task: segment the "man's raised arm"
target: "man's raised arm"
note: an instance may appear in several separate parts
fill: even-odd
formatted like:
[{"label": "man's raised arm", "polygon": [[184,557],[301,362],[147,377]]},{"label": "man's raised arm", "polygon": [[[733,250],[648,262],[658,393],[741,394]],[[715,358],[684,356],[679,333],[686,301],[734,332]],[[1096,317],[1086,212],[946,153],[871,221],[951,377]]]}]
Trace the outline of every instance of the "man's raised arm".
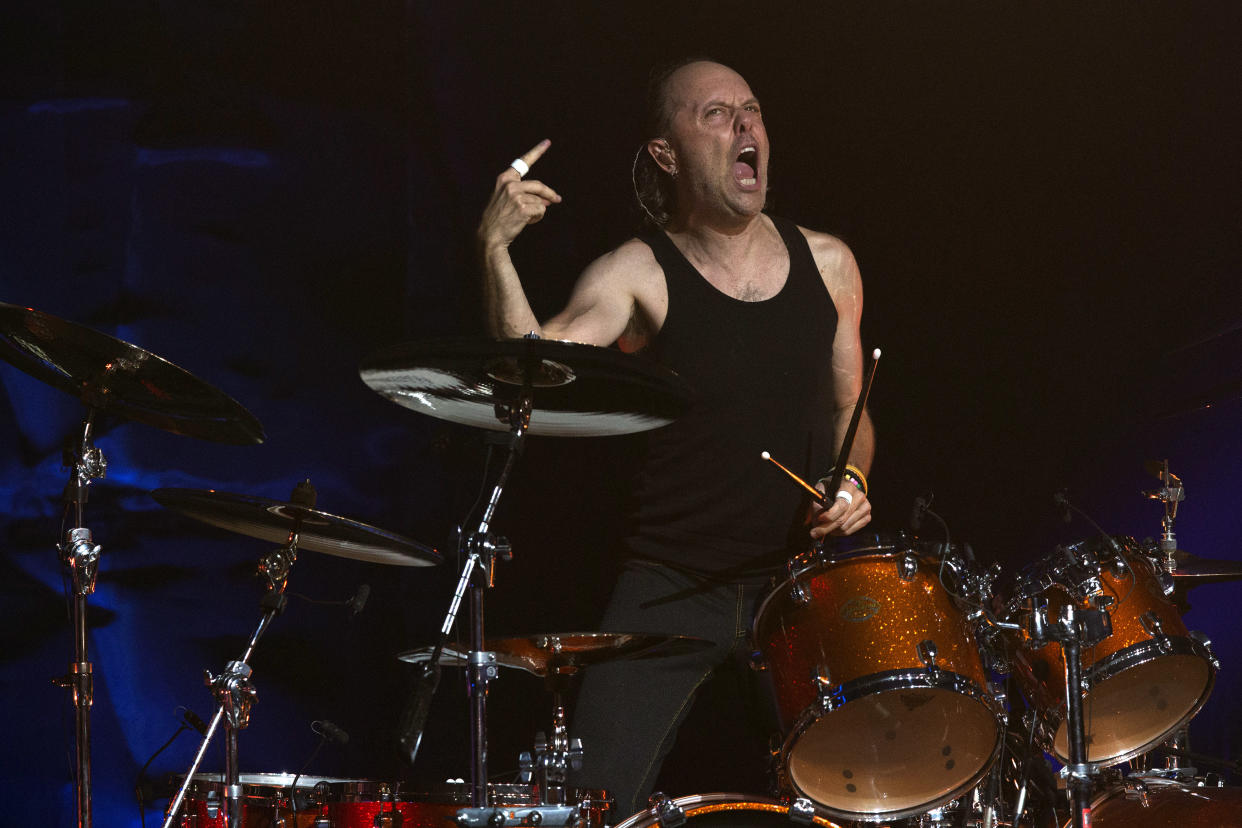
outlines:
[{"label": "man's raised arm", "polygon": [[542,325],[536,318],[509,252],[509,246],[526,227],[541,220],[549,206],[561,202],[561,197],[543,182],[523,177],[549,147],[550,141],[544,140],[517,159],[497,177],[492,195],[484,211],[476,234],[483,277],[483,294],[488,333],[499,338],[520,337],[532,332],[544,337],[604,346],[612,344],[625,330],[633,312],[634,296],[627,284],[627,272],[617,251],[604,255],[590,264],[578,279],[565,309]]}]

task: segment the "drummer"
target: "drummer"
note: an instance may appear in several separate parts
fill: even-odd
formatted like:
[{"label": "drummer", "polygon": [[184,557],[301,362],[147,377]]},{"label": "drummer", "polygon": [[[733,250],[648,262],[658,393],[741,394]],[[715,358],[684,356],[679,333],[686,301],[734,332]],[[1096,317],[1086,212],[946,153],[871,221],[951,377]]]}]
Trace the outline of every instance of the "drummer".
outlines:
[{"label": "drummer", "polygon": [[695,390],[695,401],[680,420],[646,435],[626,545],[627,559],[601,623],[605,630],[671,633],[708,638],[716,647],[692,656],[600,665],[587,672],[573,723],[585,746],[585,765],[577,785],[612,790],[621,817],[642,808],[699,686],[725,661],[746,656],[749,623],[765,577],[813,538],[857,532],[872,519],[866,480],[875,447],[871,420],[863,413],[840,490],[828,510],[812,504],[759,457],[764,450],[806,479],[828,478],[862,385],[862,285],[855,259],[843,241],[764,212],[771,150],[759,102],[739,73],[716,62],[692,59],[654,74],[648,97],[647,139],[635,159],[636,194],[648,220],[644,231],[589,264],[574,286],[566,308],[542,324],[535,318],[508,249],[523,230],[563,200],[552,187],[526,174],[551,146],[543,140],[500,173],[478,229],[488,328],[498,338],[529,334],[639,352],[679,373]]}]

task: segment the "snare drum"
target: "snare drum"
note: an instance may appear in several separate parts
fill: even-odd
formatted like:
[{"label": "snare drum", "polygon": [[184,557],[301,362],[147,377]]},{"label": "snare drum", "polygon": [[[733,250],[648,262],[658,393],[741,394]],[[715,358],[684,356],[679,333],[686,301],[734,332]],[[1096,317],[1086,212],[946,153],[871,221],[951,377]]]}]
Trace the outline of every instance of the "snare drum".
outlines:
[{"label": "snare drum", "polygon": [[[1214,685],[1216,663],[1208,642],[1199,635],[1188,632],[1175,606],[1165,595],[1156,566],[1130,538],[1116,538],[1120,554],[1103,539],[1070,544],[1021,572],[1001,613],[1026,629],[1035,599],[1047,598],[1049,619],[1068,603],[1086,607],[1091,596],[1109,596],[1112,634],[1094,647],[1082,648],[1082,671],[1086,690],[1083,703],[1088,762],[1103,765],[1117,764],[1153,748],[1201,709]],[[1014,672],[1028,698],[1044,711],[1043,747],[1064,762],[1068,760],[1065,663],[1061,645],[1053,643],[1037,647],[1023,633],[1014,654]]]},{"label": "snare drum", "polygon": [[[346,780],[306,776],[297,776],[297,799],[290,799],[295,774],[260,773],[238,775],[242,790],[242,828],[266,828],[279,824],[294,828],[312,828],[319,814],[325,785],[342,783]],[[179,827],[184,828],[223,828],[226,821],[223,774],[197,774],[192,778],[181,807]],[[178,788],[184,779],[184,775],[174,778]],[[297,816],[294,820],[295,804]]]},{"label": "snare drum", "polygon": [[[326,785],[326,813],[330,828],[456,828],[455,814],[470,805],[469,788],[464,783],[448,784],[431,792],[401,793],[394,798],[391,784],[370,782],[348,782]],[[534,824],[522,816],[531,808],[541,804],[535,787],[527,784],[488,784],[488,807],[496,809],[496,824]],[[541,824],[546,826],[571,825],[575,828],[602,828],[612,805],[605,791],[566,791],[567,818],[563,821],[550,821],[541,815]],[[400,814],[400,820],[387,816],[393,810]]]},{"label": "snare drum", "polygon": [[944,556],[903,536],[874,536],[846,551],[829,554],[819,547],[790,562],[790,577],[765,598],[756,615],[752,637],[769,671],[786,738],[781,757],[788,784],[838,818],[878,821],[914,815],[943,804],[974,786],[991,765],[1000,747],[1000,704],[990,695],[978,643],[958,600],[942,585],[966,567],[957,555]]},{"label": "snare drum", "polygon": [[822,814],[812,805],[804,801],[798,804],[735,793],[710,793],[659,801],[651,808],[630,817],[614,828],[661,828],[666,825],[678,825],[688,821],[691,828],[761,828],[765,826],[789,828],[792,824],[822,826],[826,828],[844,828]]}]

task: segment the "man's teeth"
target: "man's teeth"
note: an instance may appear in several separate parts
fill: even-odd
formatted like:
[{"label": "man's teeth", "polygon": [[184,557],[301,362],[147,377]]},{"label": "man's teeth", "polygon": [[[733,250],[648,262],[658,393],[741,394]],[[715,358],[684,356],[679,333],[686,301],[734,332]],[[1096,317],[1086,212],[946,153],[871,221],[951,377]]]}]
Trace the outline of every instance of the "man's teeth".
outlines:
[{"label": "man's teeth", "polygon": [[[737,161],[747,165],[757,173],[757,149],[754,147],[746,147],[739,151],[737,157]],[[754,186],[757,182],[757,175],[738,179],[738,182],[744,186]]]}]

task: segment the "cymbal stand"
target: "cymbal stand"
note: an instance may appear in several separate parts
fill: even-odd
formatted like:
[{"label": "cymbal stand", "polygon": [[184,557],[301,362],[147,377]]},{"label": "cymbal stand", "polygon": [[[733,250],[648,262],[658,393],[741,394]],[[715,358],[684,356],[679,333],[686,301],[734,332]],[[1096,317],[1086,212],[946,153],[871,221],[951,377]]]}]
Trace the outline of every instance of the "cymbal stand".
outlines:
[{"label": "cymbal stand", "polygon": [[495,414],[509,425],[508,451],[506,460],[475,531],[461,534],[459,545],[466,557],[436,644],[426,664],[411,707],[403,717],[400,744],[411,761],[415,756],[430,705],[430,700],[438,685],[440,658],[450,636],[468,588],[470,592],[470,648],[466,673],[470,703],[470,755],[471,769],[470,792],[471,807],[486,823],[487,789],[487,695],[489,682],[499,676],[495,654],[484,651],[484,590],[494,586],[496,558],[511,559],[511,550],[507,540],[490,532],[490,525],[510,474],[523,447],[533,405],[533,375],[537,360],[522,364],[524,381],[517,399],[512,406],[497,406]]},{"label": "cymbal stand", "polygon": [[72,689],[75,712],[76,747],[75,799],[78,828],[91,828],[92,820],[90,709],[93,703],[93,669],[88,657],[87,624],[87,599],[95,590],[101,546],[94,544],[91,531],[85,527],[84,514],[90,481],[105,476],[107,464],[103,452],[92,444],[95,409],[90,407],[83,423],[81,438],[73,448],[65,450],[65,464],[71,472],[63,494],[66,505],[74,510],[74,524],[58,547],[61,562],[69,571],[73,588],[72,619],[74,639],[74,658],[67,675],[56,680],[60,686]]},{"label": "cymbal stand", "polygon": [[[286,545],[261,557],[258,570],[267,580],[267,590],[260,602],[262,616],[240,659],[228,662],[224,671],[216,676],[205,670],[205,684],[210,687],[219,705],[203,737],[194,759],[168,809],[162,828],[169,828],[180,809],[187,791],[214,735],[222,723],[225,729],[224,828],[243,828],[242,790],[238,760],[238,731],[248,726],[251,707],[257,697],[257,692],[250,678],[252,670],[248,663],[260,639],[275,618],[283,612],[287,603],[285,591],[288,576],[294,562],[304,515],[296,512]],[[290,501],[312,509],[315,503],[315,490],[308,480],[296,485]]]},{"label": "cymbal stand", "polygon": [[1061,645],[1066,666],[1066,695],[1067,709],[1066,722],[1069,753],[1069,762],[1063,770],[1070,791],[1073,828],[1090,828],[1091,777],[1096,768],[1088,763],[1082,700],[1083,681],[1081,655],[1082,648],[1093,646],[1112,634],[1111,620],[1103,601],[1095,601],[1095,606],[1083,609],[1071,603],[1062,606],[1058,617],[1050,623],[1047,614],[1047,603],[1045,598],[1032,614],[1030,635],[1035,641],[1056,642]]}]

